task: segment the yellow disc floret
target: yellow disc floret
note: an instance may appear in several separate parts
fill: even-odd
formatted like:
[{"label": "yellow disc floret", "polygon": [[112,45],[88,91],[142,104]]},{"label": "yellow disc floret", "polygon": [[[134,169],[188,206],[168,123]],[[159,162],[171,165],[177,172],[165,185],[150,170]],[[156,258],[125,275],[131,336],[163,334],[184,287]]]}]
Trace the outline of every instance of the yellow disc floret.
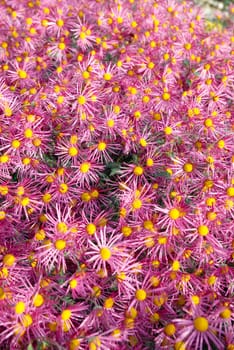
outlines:
[{"label": "yellow disc floret", "polygon": [[107,145],[104,141],[101,141],[99,142],[97,147],[98,151],[104,151],[106,149]]},{"label": "yellow disc floret", "polygon": [[224,319],[229,319],[231,317],[232,313],[230,309],[229,308],[225,308],[220,314],[220,317]]},{"label": "yellow disc floret", "polygon": [[111,251],[108,247],[104,247],[100,249],[100,255],[102,259],[102,260],[107,261],[110,259],[112,254],[111,255]]},{"label": "yellow disc floret", "polygon": [[147,294],[145,290],[143,289],[139,289],[135,292],[135,296],[138,301],[143,301],[147,298]]},{"label": "yellow disc floret", "polygon": [[33,321],[32,316],[28,314],[25,314],[23,317],[22,321],[22,325],[26,328],[30,327],[32,325]]},{"label": "yellow disc floret", "polygon": [[20,79],[26,79],[27,77],[27,72],[24,70],[20,70],[22,69],[18,70],[18,72],[17,72]]},{"label": "yellow disc floret", "polygon": [[86,103],[86,99],[85,96],[81,95],[80,95],[77,100],[78,104],[80,105],[84,105]]},{"label": "yellow disc floret", "polygon": [[169,337],[174,335],[176,331],[176,328],[174,324],[172,323],[168,324],[164,327],[164,332],[168,337],[169,335]]},{"label": "yellow disc floret", "polygon": [[200,225],[197,230],[199,235],[202,236],[206,236],[209,232],[209,228],[205,225]]},{"label": "yellow disc floret", "polygon": [[78,153],[78,149],[75,147],[73,146],[68,149],[68,153],[71,157],[75,157]]},{"label": "yellow disc floret", "polygon": [[67,224],[63,222],[59,222],[56,227],[58,232],[61,233],[66,233],[68,229],[67,225],[65,225]]},{"label": "yellow disc floret", "polygon": [[193,165],[190,163],[185,163],[183,167],[183,170],[187,173],[189,173],[193,171]]},{"label": "yellow disc floret", "polygon": [[55,248],[60,251],[65,249],[66,247],[66,241],[62,239],[59,239],[55,241]]},{"label": "yellow disc floret", "polygon": [[3,258],[3,264],[6,266],[12,266],[15,262],[15,256],[11,254],[6,254]]},{"label": "yellow disc floret", "polygon": [[91,164],[89,162],[85,162],[80,165],[80,170],[82,173],[86,173],[90,170]]},{"label": "yellow disc floret", "polygon": [[66,309],[62,311],[61,316],[62,320],[65,321],[69,320],[71,317],[71,310],[67,309]]},{"label": "yellow disc floret", "polygon": [[41,307],[39,306],[43,305],[44,301],[44,299],[42,295],[38,293],[39,294],[36,294],[33,300],[33,305],[36,307]]},{"label": "yellow disc floret", "polygon": [[179,209],[175,208],[173,208],[169,210],[168,215],[170,218],[170,219],[175,220],[179,218],[180,217],[180,213]]},{"label": "yellow disc floret", "polygon": [[104,73],[103,78],[105,79],[103,80],[110,81],[112,78],[112,74],[110,73]]},{"label": "yellow disc floret", "polygon": [[207,319],[204,317],[198,317],[193,321],[194,327],[195,329],[200,332],[205,332],[207,331],[209,327],[209,323]]},{"label": "yellow disc floret", "polygon": [[92,223],[89,223],[88,225],[87,223],[86,230],[89,235],[93,235],[96,231],[96,225]]},{"label": "yellow disc floret", "polygon": [[133,171],[136,176],[139,176],[143,174],[144,170],[141,166],[137,166],[133,169],[135,170]]},{"label": "yellow disc floret", "polygon": [[26,308],[26,306],[24,302],[20,301],[15,305],[15,313],[19,315],[23,313],[24,313],[24,312]]},{"label": "yellow disc floret", "polygon": [[227,188],[226,192],[229,197],[234,197],[234,187],[231,187]]}]

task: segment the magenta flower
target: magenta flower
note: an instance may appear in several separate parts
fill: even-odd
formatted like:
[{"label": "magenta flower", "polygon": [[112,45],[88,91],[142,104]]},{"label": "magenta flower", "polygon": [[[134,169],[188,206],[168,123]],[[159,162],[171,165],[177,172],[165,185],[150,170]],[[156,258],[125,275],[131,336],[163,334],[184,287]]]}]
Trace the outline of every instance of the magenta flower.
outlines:
[{"label": "magenta flower", "polygon": [[1,349],[127,350],[170,349],[178,350],[233,349],[234,238],[233,231],[234,206],[233,85],[234,80],[233,19],[233,5],[223,13],[217,13],[214,21],[207,21],[201,9],[191,1],[77,0],[9,0],[0,2],[0,306],[0,337]]}]

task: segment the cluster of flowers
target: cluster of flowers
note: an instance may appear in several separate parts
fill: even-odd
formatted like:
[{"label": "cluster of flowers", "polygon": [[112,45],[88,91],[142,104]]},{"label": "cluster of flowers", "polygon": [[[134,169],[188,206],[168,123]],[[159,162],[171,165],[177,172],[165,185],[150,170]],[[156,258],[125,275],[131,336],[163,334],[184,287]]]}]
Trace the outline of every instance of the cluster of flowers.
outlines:
[{"label": "cluster of flowers", "polygon": [[[152,349],[197,350],[208,349],[234,349],[234,116],[234,38],[231,27],[207,32],[201,11],[188,1],[150,0],[0,0],[0,332],[0,349],[67,349],[71,350]],[[234,12],[230,6],[230,17]]]}]

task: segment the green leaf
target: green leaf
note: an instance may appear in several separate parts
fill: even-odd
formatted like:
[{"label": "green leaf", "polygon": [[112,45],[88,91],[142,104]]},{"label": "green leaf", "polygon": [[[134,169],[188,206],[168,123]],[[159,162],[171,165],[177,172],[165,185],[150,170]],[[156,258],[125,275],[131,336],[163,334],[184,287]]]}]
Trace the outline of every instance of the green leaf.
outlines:
[{"label": "green leaf", "polygon": [[117,174],[121,174],[121,172],[120,168],[113,168],[110,172],[110,176],[116,175]]},{"label": "green leaf", "polygon": [[188,59],[184,59],[183,62],[183,63],[185,67],[189,67],[190,65],[190,61]]},{"label": "green leaf", "polygon": [[112,168],[116,168],[120,167],[120,164],[116,162],[111,162],[107,164],[106,167],[112,169]]},{"label": "green leaf", "polygon": [[12,180],[13,182],[17,182],[18,180],[18,173],[16,172],[12,174]]},{"label": "green leaf", "polygon": [[169,173],[166,171],[159,171],[154,174],[156,178],[157,177],[162,177],[170,179],[169,178],[171,177]]}]

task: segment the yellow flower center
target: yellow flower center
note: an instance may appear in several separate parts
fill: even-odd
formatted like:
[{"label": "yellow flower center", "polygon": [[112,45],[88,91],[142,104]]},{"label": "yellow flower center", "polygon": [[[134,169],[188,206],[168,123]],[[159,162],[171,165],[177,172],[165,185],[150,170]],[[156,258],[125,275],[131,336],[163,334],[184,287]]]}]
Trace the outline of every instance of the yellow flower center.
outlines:
[{"label": "yellow flower center", "polygon": [[38,138],[35,138],[32,142],[35,147],[39,147],[40,146],[42,142],[40,138],[36,137]]},{"label": "yellow flower center", "polygon": [[164,128],[164,132],[166,135],[170,135],[172,132],[172,128],[168,126]]},{"label": "yellow flower center", "polygon": [[208,206],[212,206],[216,203],[216,199],[213,197],[208,197],[206,200],[206,205]]},{"label": "yellow flower center", "polygon": [[70,157],[75,157],[78,153],[78,149],[77,148],[73,146],[74,147],[70,147],[68,150],[68,153]]},{"label": "yellow flower center", "polygon": [[102,259],[102,260],[107,261],[110,259],[112,254],[111,253],[110,249],[106,247],[104,247],[100,249],[100,255]]},{"label": "yellow flower center", "polygon": [[31,316],[32,315],[26,314],[23,316],[22,323],[22,325],[26,328],[30,327],[33,322],[33,320]]},{"label": "yellow flower center", "polygon": [[149,62],[147,66],[149,69],[153,69],[155,65],[153,62]]},{"label": "yellow flower center", "polygon": [[90,170],[91,164],[89,162],[85,162],[80,165],[80,170],[82,173],[86,173]]},{"label": "yellow flower center", "polygon": [[91,199],[91,197],[89,193],[88,192],[84,192],[83,194],[82,192],[81,198],[83,202],[89,202]]},{"label": "yellow flower center", "polygon": [[197,230],[199,235],[202,236],[206,236],[209,232],[209,230],[207,226],[205,225],[200,225]]},{"label": "yellow flower center", "polygon": [[154,163],[153,159],[149,158],[147,158],[146,163],[146,164],[148,167],[152,167],[154,164]]},{"label": "yellow flower center", "polygon": [[3,197],[4,196],[8,194],[8,187],[4,185],[0,185],[0,193]]},{"label": "yellow flower center", "polygon": [[204,317],[198,317],[193,321],[194,327],[195,329],[200,332],[206,332],[208,330],[209,326],[208,320]]},{"label": "yellow flower center", "polygon": [[143,289],[138,289],[135,294],[136,299],[139,301],[143,301],[147,298],[147,294],[145,290]]},{"label": "yellow flower center", "polygon": [[176,330],[176,329],[175,325],[171,323],[172,324],[169,324],[164,327],[164,333],[168,336],[173,336],[175,334]]},{"label": "yellow flower center", "polygon": [[231,317],[232,313],[230,309],[228,308],[224,309],[220,314],[220,317],[224,319],[229,319]]},{"label": "yellow flower center", "polygon": [[192,302],[194,305],[198,305],[200,303],[200,299],[199,296],[195,295],[194,294],[191,298]]},{"label": "yellow flower center", "polygon": [[82,75],[84,79],[88,79],[90,77],[90,73],[88,71],[84,71],[82,74]]},{"label": "yellow flower center", "polygon": [[120,273],[116,275],[116,277],[118,281],[119,283],[120,281],[120,283],[126,279],[126,274],[124,272],[120,272]]},{"label": "yellow flower center", "polygon": [[101,289],[97,286],[95,286],[91,289],[93,289],[93,291],[92,295],[96,297],[99,297],[101,294]]},{"label": "yellow flower center", "polygon": [[154,313],[150,316],[150,321],[153,323],[155,323],[159,321],[160,319],[160,315],[156,312]]},{"label": "yellow flower center", "polygon": [[159,236],[158,239],[158,244],[163,245],[167,243],[167,237],[161,236]]},{"label": "yellow flower center", "polygon": [[80,95],[77,100],[79,105],[84,105],[86,103],[86,99],[85,96],[81,95]]},{"label": "yellow flower center", "polygon": [[42,198],[43,202],[45,203],[49,203],[50,202],[52,197],[50,193],[45,193]]},{"label": "yellow flower center", "polygon": [[44,301],[44,299],[42,295],[41,294],[37,294],[37,296],[36,294],[33,300],[33,305],[36,307],[41,307],[39,306],[43,305]]},{"label": "yellow flower center", "polygon": [[19,78],[24,79],[28,78],[27,77],[27,72],[23,70],[18,70],[18,74]]},{"label": "yellow flower center", "polygon": [[59,191],[62,195],[63,194],[67,193],[68,189],[68,185],[65,183],[61,183],[59,186]]},{"label": "yellow flower center", "polygon": [[64,25],[64,21],[62,19],[58,19],[56,22],[56,24],[58,27],[62,27]]},{"label": "yellow flower center", "polygon": [[90,223],[86,226],[86,230],[89,235],[93,235],[96,231],[96,225],[92,224],[94,223]]},{"label": "yellow flower center", "polygon": [[28,128],[26,130],[25,128],[24,134],[25,138],[32,138],[33,137],[33,133],[32,129]]},{"label": "yellow flower center", "polygon": [[6,216],[6,212],[4,211],[0,211],[0,220],[4,220]]},{"label": "yellow flower center", "polygon": [[190,44],[192,43],[186,43],[184,46],[185,49],[189,51],[190,50],[192,45]]},{"label": "yellow flower center", "polygon": [[170,209],[168,214],[171,219],[174,220],[178,219],[180,216],[180,212],[177,208],[173,208],[171,209]]},{"label": "yellow flower center", "polygon": [[78,350],[80,345],[80,340],[77,338],[75,338],[71,340],[69,344],[69,350]]},{"label": "yellow flower center", "polygon": [[178,271],[180,268],[180,262],[177,260],[175,260],[172,264],[172,271]]},{"label": "yellow flower center", "polygon": [[121,230],[122,234],[126,237],[130,236],[132,232],[132,231],[131,227],[125,226],[123,226]]},{"label": "yellow flower center", "polygon": [[174,346],[174,350],[186,350],[186,347],[184,342],[182,341],[177,341]]},{"label": "yellow flower center", "polygon": [[60,251],[65,249],[66,245],[66,241],[61,239],[59,239],[55,241],[55,248]]},{"label": "yellow flower center", "polygon": [[95,189],[91,191],[90,194],[91,198],[94,199],[98,198],[99,197],[99,193],[97,189]]},{"label": "yellow flower center", "polygon": [[114,299],[110,297],[106,299],[104,303],[104,307],[107,309],[109,309],[113,307],[114,303]]},{"label": "yellow flower center", "polygon": [[12,141],[11,146],[15,149],[19,148],[20,146],[20,141],[15,139],[15,140]]},{"label": "yellow flower center", "polygon": [[103,76],[104,80],[109,81],[112,79],[112,74],[110,73],[105,73]]},{"label": "yellow flower center", "polygon": [[105,150],[107,146],[105,142],[101,141],[101,143],[100,141],[97,147],[98,151],[104,151]]},{"label": "yellow flower center", "polygon": [[61,316],[62,320],[65,321],[69,320],[71,316],[71,310],[66,309],[62,311]]},{"label": "yellow flower center", "polygon": [[219,140],[217,144],[218,146],[218,148],[223,149],[225,146],[225,141],[223,140]]},{"label": "yellow flower center", "polygon": [[9,160],[9,156],[5,154],[5,155],[0,156],[0,163],[4,163],[3,164],[8,162]]},{"label": "yellow flower center", "polygon": [[226,192],[229,197],[234,197],[234,187],[229,187]]},{"label": "yellow flower center", "polygon": [[19,315],[23,313],[24,313],[24,312],[26,308],[26,306],[24,302],[20,301],[15,305],[15,313]]},{"label": "yellow flower center", "polygon": [[141,166],[136,166],[134,169],[134,174],[137,176],[141,176],[143,174],[144,170]]},{"label": "yellow flower center", "polygon": [[21,205],[25,207],[26,205],[27,207],[30,202],[30,199],[27,197],[23,197],[21,200]]},{"label": "yellow flower center", "polygon": [[3,264],[7,266],[12,266],[14,264],[15,260],[15,256],[11,254],[6,254],[3,259]]},{"label": "yellow flower center", "polygon": [[147,248],[148,247],[149,248],[154,246],[155,244],[154,238],[149,236],[150,237],[146,237],[144,240],[144,242]]},{"label": "yellow flower center", "polygon": [[115,124],[115,121],[112,119],[108,119],[106,123],[108,124],[106,125],[110,128],[113,128]]},{"label": "yellow flower center", "polygon": [[58,232],[61,233],[66,233],[68,229],[67,225],[63,222],[59,222],[56,227]]},{"label": "yellow flower center", "polygon": [[190,163],[185,163],[183,167],[183,170],[188,173],[192,172],[193,168],[193,165]]},{"label": "yellow flower center", "polygon": [[145,220],[143,224],[143,226],[146,230],[153,231],[154,229],[154,225],[152,221],[150,220]]},{"label": "yellow flower center", "polygon": [[43,238],[44,240],[46,235],[44,230],[42,229],[38,231],[34,234],[36,235],[34,236],[37,241],[43,241]]},{"label": "yellow flower center", "polygon": [[171,98],[170,93],[166,92],[164,92],[162,96],[162,98],[165,102],[166,101],[170,100],[170,96]]},{"label": "yellow flower center", "polygon": [[81,40],[85,40],[86,38],[87,37],[85,32],[81,31],[80,34],[80,38]]},{"label": "yellow flower center", "polygon": [[64,42],[60,42],[58,45],[58,47],[60,50],[64,50],[66,47],[66,46]]},{"label": "yellow flower center", "polygon": [[204,121],[204,125],[208,128],[211,128],[213,126],[213,122],[212,119],[208,118]]},{"label": "yellow flower center", "polygon": [[132,208],[135,209],[140,209],[142,206],[142,201],[139,199],[135,199],[132,203]]},{"label": "yellow flower center", "polygon": [[216,212],[210,211],[208,212],[207,212],[206,216],[208,220],[212,221],[216,219],[217,215]]},{"label": "yellow flower center", "polygon": [[75,289],[77,287],[78,283],[76,279],[72,279],[69,283],[71,289]]}]

